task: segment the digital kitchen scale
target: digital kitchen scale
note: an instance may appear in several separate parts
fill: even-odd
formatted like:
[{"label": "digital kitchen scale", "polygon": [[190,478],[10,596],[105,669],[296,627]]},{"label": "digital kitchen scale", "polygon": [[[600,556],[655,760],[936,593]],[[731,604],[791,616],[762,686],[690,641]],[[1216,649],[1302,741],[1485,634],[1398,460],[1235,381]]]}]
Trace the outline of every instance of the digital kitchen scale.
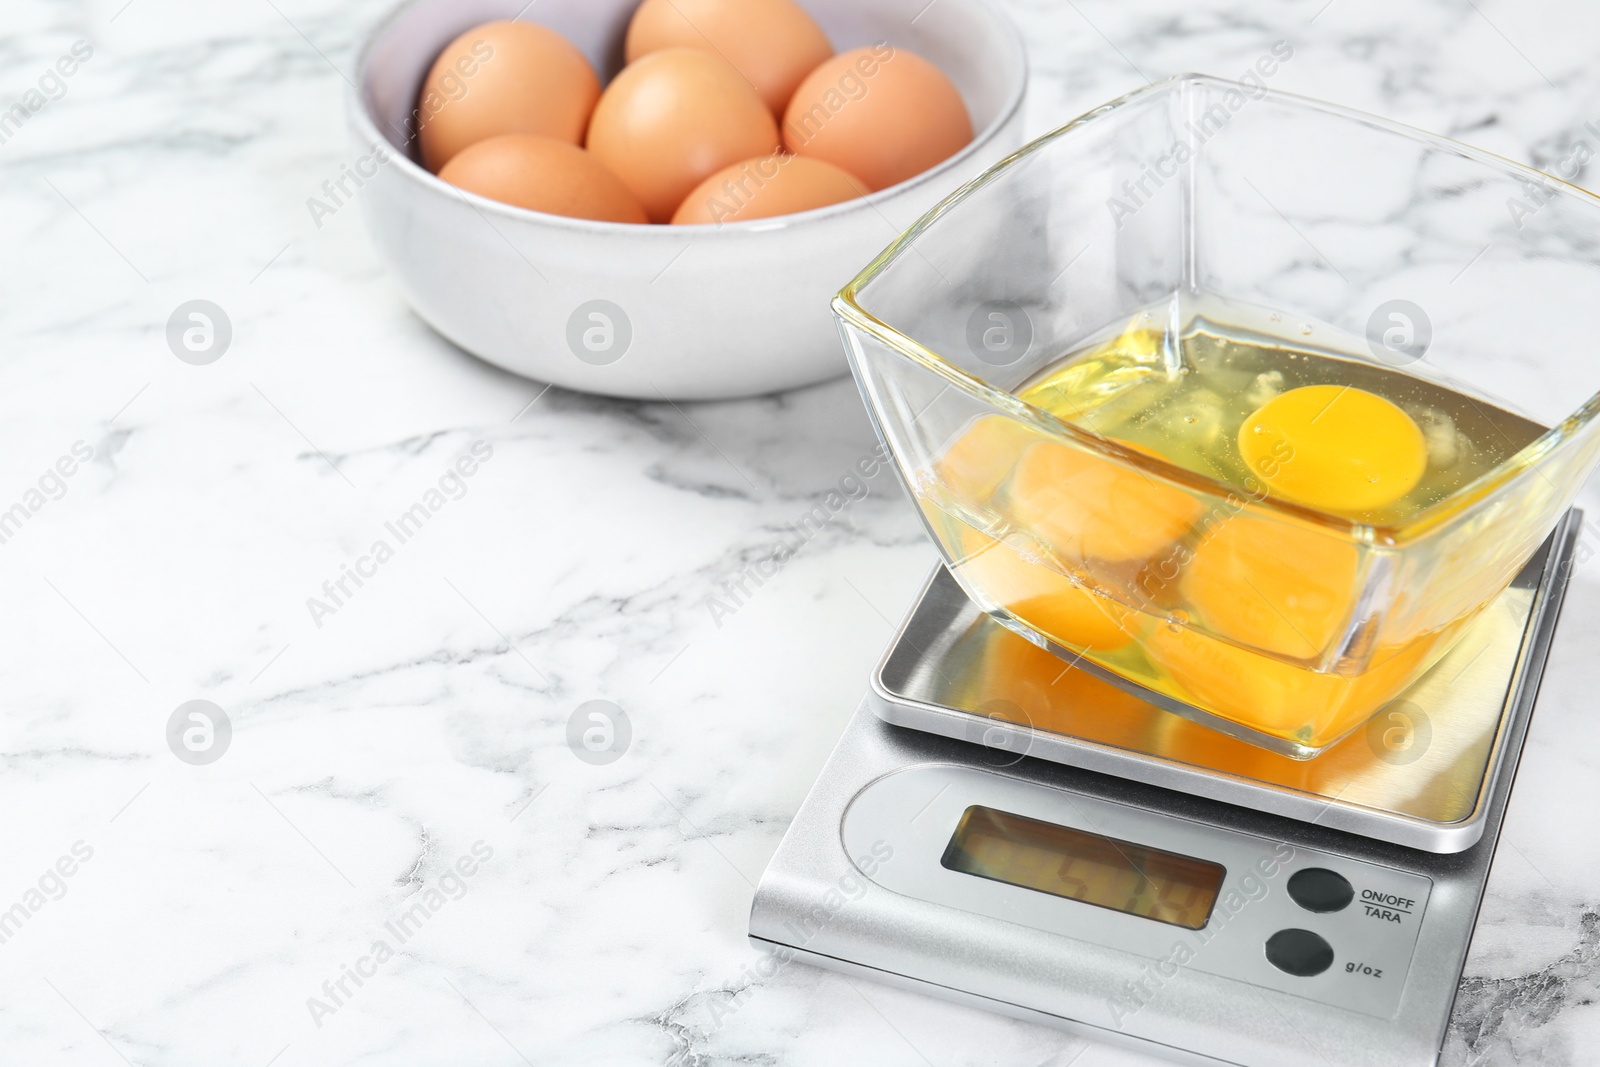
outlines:
[{"label": "digital kitchen scale", "polygon": [[931,579],[884,657],[873,683],[763,876],[751,909],[750,942],[772,953],[1158,1052],[1183,1062],[1261,1067],[1418,1067],[1437,1063],[1570,569],[1581,515],[1571,511],[1514,583],[1429,674],[1358,731],[1314,760],[1297,762],[1187,722],[1039,649],[971,606],[942,568]]}]

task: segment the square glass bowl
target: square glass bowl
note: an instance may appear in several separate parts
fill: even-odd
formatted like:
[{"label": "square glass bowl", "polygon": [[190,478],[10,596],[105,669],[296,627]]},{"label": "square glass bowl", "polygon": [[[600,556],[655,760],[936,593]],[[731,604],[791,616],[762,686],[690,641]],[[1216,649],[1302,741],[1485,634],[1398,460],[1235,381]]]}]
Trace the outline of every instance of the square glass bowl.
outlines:
[{"label": "square glass bowl", "polygon": [[[1592,308],[1600,294],[1600,200],[1555,178],[1455,142],[1329,104],[1211,77],[1184,75],[1125,96],[1030,144],[937,206],[842,291],[833,305],[864,400],[951,571],[977,605],[1035,642],[1140,687],[1179,713],[1294,758],[1311,758],[1361,724],[1429,669],[1480,611],[1508,585],[1568,508],[1599,457],[1600,362],[1592,358]],[[1240,425],[1311,365],[1395,401],[1425,434],[1431,497],[1406,510],[1335,511],[1285,498],[1270,458],[1245,460]],[[1208,462],[1174,463],[1099,419],[1109,411],[1117,428],[1136,425],[1214,444]],[[1070,358],[1072,367],[1098,366],[1067,405],[1043,403],[1037,385]],[[1180,383],[1205,382],[1166,406],[1129,414],[1127,383]],[[1380,433],[1358,410],[1355,437]]]}]

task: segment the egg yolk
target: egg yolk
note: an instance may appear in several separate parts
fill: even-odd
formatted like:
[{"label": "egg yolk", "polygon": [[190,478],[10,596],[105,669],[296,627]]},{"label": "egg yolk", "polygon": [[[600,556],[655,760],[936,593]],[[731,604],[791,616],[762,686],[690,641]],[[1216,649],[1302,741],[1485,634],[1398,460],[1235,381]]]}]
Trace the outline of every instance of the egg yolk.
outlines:
[{"label": "egg yolk", "polygon": [[[1012,512],[1018,524],[1042,539],[1067,562],[1127,562],[1151,558],[1184,536],[1204,510],[1198,499],[1152,475],[1110,458],[1046,440],[1029,447],[1017,464],[1009,488]],[[1118,441],[1125,446],[1154,456],[1149,450]]]},{"label": "egg yolk", "polygon": [[1014,419],[990,413],[978,418],[950,446],[934,466],[934,475],[961,502],[976,505],[986,504],[1016,466],[1019,458],[1027,447],[1041,440],[1040,434]]},{"label": "egg yolk", "polygon": [[1445,635],[1430,634],[1394,651],[1366,673],[1354,676],[1318,673],[1252,653],[1185,627],[1154,626],[1143,644],[1152,659],[1203,707],[1255,729],[1319,748],[1343,736],[1403,689],[1426,667]]},{"label": "egg yolk", "polygon": [[1353,544],[1313,529],[1245,514],[1225,520],[1196,544],[1178,586],[1197,623],[1238,643],[1292,659],[1315,659],[1326,651],[1346,627],[1359,588],[1356,580],[1361,556]]},{"label": "egg yolk", "polygon": [[1045,565],[1028,560],[1014,548],[963,525],[956,538],[954,571],[974,588],[1031,627],[1073,649],[1106,652],[1129,645],[1140,620],[1139,614],[1108,598],[1086,588]]},{"label": "egg yolk", "polygon": [[1292,389],[1263,404],[1239,427],[1238,444],[1243,461],[1274,495],[1310,507],[1341,513],[1368,511],[1398,501],[1416,486],[1427,467],[1427,445],[1421,429],[1402,409],[1383,397],[1349,386],[1315,385]]}]

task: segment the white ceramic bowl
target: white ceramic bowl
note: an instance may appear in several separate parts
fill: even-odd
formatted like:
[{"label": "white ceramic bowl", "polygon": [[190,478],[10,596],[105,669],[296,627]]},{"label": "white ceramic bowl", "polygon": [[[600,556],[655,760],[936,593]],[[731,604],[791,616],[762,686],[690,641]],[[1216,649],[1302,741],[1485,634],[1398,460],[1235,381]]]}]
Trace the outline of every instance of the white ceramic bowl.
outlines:
[{"label": "white ceramic bowl", "polygon": [[623,40],[636,0],[406,0],[381,21],[364,44],[348,109],[355,150],[347,188],[361,201],[373,239],[417,314],[460,347],[512,372],[571,388],[622,397],[704,399],[757,395],[841,376],[847,369],[829,307],[832,296],[894,238],[948,193],[1018,147],[1027,68],[1023,40],[1008,18],[981,0],[801,0],[841,51],[882,41],[917,52],[940,66],[960,89],[978,134],[966,149],[927,173],[859,200],[777,219],[692,227],[628,225],[566,218],[516,208],[462,192],[438,180],[414,161],[413,114],[423,77],[443,45],[475,24],[519,15],[567,35],[607,80],[621,68]]}]

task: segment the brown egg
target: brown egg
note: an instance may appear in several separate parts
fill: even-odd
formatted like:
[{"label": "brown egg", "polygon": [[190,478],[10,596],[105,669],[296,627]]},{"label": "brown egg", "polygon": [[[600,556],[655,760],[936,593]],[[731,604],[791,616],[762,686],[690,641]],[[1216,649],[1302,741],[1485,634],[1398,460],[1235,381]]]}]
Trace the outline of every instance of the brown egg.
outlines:
[{"label": "brown egg", "polygon": [[861,179],[876,191],[916,176],[952,156],[972,140],[972,125],[961,96],[951,81],[932,63],[909,51],[882,43],[832,57],[816,68],[797,89],[785,113],[783,131],[786,148],[793,153],[830,162]]},{"label": "brown egg", "polygon": [[675,47],[650,54],[625,68],[605,90],[592,116],[586,145],[596,158],[616,173],[640,201],[653,222],[667,222],[691,190],[715,172],[734,163],[773,152],[779,145],[774,117],[751,86],[731,65],[713,54]]},{"label": "brown egg", "polygon": [[506,134],[480,141],[459,152],[440,170],[439,178],[464,190],[514,206],[552,214],[596,220],[645,224],[648,220],[642,207],[621,180],[583,149],[562,140],[525,134]]},{"label": "brown egg", "polygon": [[781,115],[799,83],[834,51],[823,29],[794,0],[645,0],[631,20],[626,37],[626,59],[630,63],[647,54],[669,47],[687,47],[716,53],[732,64],[754,87],[775,115]]},{"label": "brown egg", "polygon": [[538,134],[579,145],[600,91],[598,78],[585,56],[563,36],[543,26],[527,22],[497,21],[478,26],[456,38],[439,54],[424,83],[418,103],[419,140],[425,167],[436,173],[454,155],[471,144],[504,133]]},{"label": "brown egg", "polygon": [[766,218],[811,210],[863,196],[869,192],[865,185],[848,173],[824,161],[789,155],[771,155],[730,166],[706,179],[689,194],[672,217],[672,224],[710,224]]}]

